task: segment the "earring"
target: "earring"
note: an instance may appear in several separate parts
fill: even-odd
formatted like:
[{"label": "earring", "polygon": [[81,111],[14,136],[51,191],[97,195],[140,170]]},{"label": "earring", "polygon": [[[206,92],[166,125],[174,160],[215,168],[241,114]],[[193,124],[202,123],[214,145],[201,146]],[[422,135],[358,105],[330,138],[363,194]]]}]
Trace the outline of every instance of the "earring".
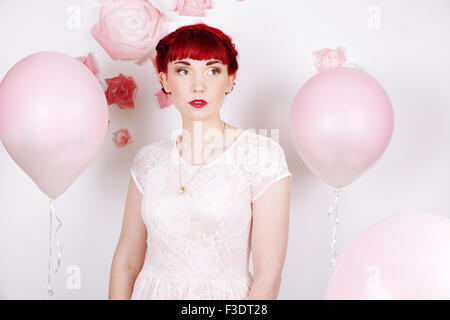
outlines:
[{"label": "earring", "polygon": [[229,94],[234,88],[235,82],[233,82],[233,87],[232,88],[229,92],[225,92],[225,94]]}]

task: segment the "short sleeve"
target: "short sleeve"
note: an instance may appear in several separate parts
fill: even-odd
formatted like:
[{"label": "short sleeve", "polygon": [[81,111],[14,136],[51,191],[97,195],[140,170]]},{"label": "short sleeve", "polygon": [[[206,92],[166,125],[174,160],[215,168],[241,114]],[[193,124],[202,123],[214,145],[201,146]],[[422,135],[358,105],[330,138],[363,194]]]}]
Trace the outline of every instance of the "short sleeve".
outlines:
[{"label": "short sleeve", "polygon": [[145,146],[138,150],[136,154],[131,167],[130,173],[137,187],[142,194],[144,193],[144,178],[148,164],[148,152],[149,146]]},{"label": "short sleeve", "polygon": [[292,181],[292,175],[289,170],[287,164],[284,152],[281,146],[277,142],[270,138],[266,137],[263,141],[258,142],[256,156],[257,161],[255,166],[256,170],[252,180],[252,202],[259,198],[270,186],[281,179],[289,176]]}]

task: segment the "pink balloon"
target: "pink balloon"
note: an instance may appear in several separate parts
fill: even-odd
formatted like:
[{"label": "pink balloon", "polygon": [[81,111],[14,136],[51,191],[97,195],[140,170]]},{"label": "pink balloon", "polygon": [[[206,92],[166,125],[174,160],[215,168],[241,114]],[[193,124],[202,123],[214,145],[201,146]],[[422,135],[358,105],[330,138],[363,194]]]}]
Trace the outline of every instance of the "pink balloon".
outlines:
[{"label": "pink balloon", "polygon": [[103,143],[108,126],[108,108],[103,89],[98,80],[86,66],[70,56],[61,53],[45,51],[32,54],[19,61],[8,71],[0,87],[0,138],[7,151],[16,162],[34,181],[43,193],[54,199],[66,190],[94,158]]},{"label": "pink balloon", "polygon": [[450,218],[428,213],[415,213],[398,215],[382,220],[369,228],[357,237],[339,258],[331,275],[325,299],[384,299],[388,300],[435,299],[450,299]]},{"label": "pink balloon", "polygon": [[337,67],[329,70],[320,72],[307,81],[300,89],[294,100],[290,115],[291,134],[298,153],[310,170],[330,185],[336,188],[345,186],[351,183],[372,165],[384,152],[390,140],[393,130],[393,110],[388,96],[380,84],[370,76],[357,69],[345,67]]}]

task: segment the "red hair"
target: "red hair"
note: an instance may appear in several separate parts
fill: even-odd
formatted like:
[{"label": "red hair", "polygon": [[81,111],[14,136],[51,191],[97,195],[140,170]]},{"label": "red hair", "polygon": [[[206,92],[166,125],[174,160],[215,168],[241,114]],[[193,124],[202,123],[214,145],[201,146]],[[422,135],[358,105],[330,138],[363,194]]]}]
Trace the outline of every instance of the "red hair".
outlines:
[{"label": "red hair", "polygon": [[169,62],[181,59],[188,58],[196,60],[201,60],[216,59],[228,66],[227,69],[230,75],[235,74],[238,68],[237,57],[238,53],[230,36],[226,35],[220,30],[202,23],[197,24],[183,26],[168,34],[159,41],[156,47],[157,54],[156,61],[158,73],[163,72],[167,73],[167,66]]}]

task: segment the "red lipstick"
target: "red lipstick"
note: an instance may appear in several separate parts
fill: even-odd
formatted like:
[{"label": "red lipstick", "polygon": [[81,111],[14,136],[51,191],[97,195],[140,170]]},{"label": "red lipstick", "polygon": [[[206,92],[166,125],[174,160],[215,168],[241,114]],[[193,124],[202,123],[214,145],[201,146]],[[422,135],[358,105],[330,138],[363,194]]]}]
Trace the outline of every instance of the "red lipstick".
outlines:
[{"label": "red lipstick", "polygon": [[199,99],[195,99],[197,100],[193,100],[189,102],[189,104],[196,108],[200,108],[204,107],[207,103],[205,100]]}]

